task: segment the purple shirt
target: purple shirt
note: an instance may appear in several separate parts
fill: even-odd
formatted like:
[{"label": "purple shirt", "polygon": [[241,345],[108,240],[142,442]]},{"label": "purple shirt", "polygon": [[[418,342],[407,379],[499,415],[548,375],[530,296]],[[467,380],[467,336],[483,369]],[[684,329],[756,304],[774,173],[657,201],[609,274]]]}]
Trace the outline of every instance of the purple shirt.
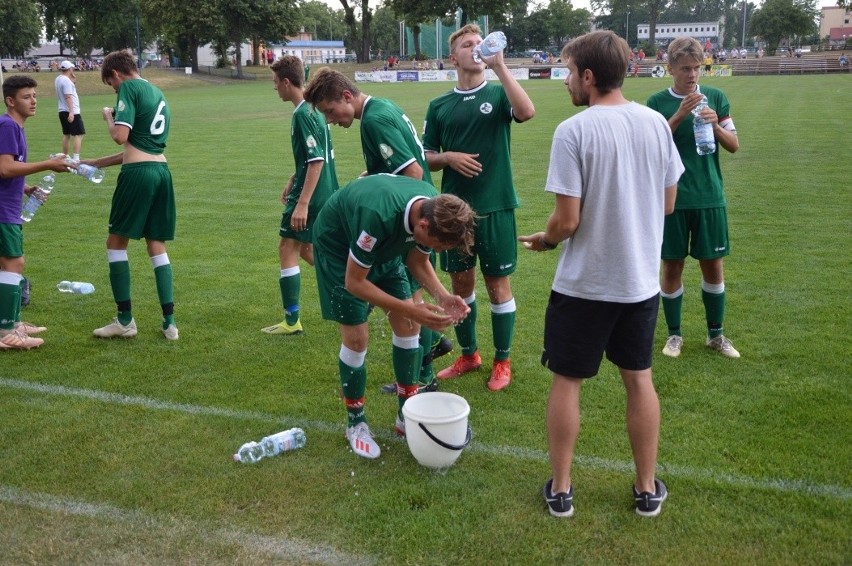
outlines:
[{"label": "purple shirt", "polygon": [[[22,224],[21,215],[25,181],[24,176],[9,178],[0,178],[0,223]],[[27,144],[24,129],[7,114],[3,114],[0,118],[0,154],[12,155],[17,162],[27,162]]]}]

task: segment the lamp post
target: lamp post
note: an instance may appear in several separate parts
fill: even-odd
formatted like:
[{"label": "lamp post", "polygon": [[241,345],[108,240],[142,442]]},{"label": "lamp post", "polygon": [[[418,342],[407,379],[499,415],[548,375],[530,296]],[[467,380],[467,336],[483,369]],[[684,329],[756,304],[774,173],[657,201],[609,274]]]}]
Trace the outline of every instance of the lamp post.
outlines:
[{"label": "lamp post", "polygon": [[742,38],[741,47],[745,47],[746,20],[747,14],[747,0],[743,0],[743,19]]},{"label": "lamp post", "polygon": [[628,46],[630,46],[629,29],[629,24],[630,10],[628,10],[626,14],[625,35]]}]

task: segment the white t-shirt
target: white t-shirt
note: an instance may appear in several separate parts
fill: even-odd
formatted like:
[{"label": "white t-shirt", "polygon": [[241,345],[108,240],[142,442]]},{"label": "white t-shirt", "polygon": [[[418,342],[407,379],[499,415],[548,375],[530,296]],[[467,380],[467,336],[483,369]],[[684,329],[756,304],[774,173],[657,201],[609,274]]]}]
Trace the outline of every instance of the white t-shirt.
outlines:
[{"label": "white t-shirt", "polygon": [[[71,114],[76,115],[80,114],[80,109],[79,100],[74,82],[64,74],[60,73],[55,80],[55,90],[58,101],[58,111],[62,112],[65,111]],[[66,100],[67,95],[72,95],[72,108],[68,108]]]},{"label": "white t-shirt", "polygon": [[553,139],[546,188],[548,192],[581,198],[580,222],[574,235],[564,243],[553,283],[553,290],[562,294],[589,300],[623,303],[635,303],[651,298],[659,292],[659,273],[665,202],[665,187],[676,185],[684,169],[667,123],[661,114],[635,102],[614,106],[595,105],[561,123],[556,130]]}]

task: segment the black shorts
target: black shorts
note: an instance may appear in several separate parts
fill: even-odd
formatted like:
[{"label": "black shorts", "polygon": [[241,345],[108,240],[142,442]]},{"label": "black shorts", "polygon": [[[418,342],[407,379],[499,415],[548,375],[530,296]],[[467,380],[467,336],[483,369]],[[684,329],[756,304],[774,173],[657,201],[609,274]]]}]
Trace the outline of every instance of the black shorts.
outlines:
[{"label": "black shorts", "polygon": [[80,136],[85,135],[85,129],[82,118],[80,114],[75,114],[73,122],[69,123],[68,120],[69,112],[63,111],[59,111],[59,118],[61,125],[63,135]]},{"label": "black shorts", "polygon": [[545,317],[544,347],[541,358],[541,364],[556,374],[576,378],[589,378],[598,374],[604,353],[609,360],[621,369],[638,371],[650,368],[652,360],[654,335],[659,306],[659,295],[637,303],[622,303],[595,301],[576,298],[551,291]]}]

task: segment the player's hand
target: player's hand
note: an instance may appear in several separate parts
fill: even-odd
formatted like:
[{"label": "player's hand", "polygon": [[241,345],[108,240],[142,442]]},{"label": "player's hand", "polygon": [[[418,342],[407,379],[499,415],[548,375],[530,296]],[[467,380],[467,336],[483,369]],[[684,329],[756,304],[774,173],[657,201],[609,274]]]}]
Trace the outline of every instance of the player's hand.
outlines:
[{"label": "player's hand", "polygon": [[50,170],[56,172],[72,172],[76,170],[77,165],[75,163],[67,161],[67,156],[62,153],[51,155],[48,161],[49,167]]},{"label": "player's hand", "polygon": [[465,303],[463,298],[457,295],[448,295],[439,299],[439,304],[446,315],[450,317],[453,325],[458,324],[464,320],[469,314],[471,310],[469,306]]},{"label": "player's hand", "polygon": [[439,332],[453,324],[453,317],[445,312],[444,309],[437,305],[430,303],[422,302],[413,304],[413,313],[409,318],[423,326]]},{"label": "player's hand", "polygon": [[549,247],[543,244],[544,240],[545,232],[541,231],[527,236],[520,236],[516,239],[522,243],[523,247],[528,250],[539,252],[550,251],[556,249],[552,247]]},{"label": "player's hand", "polygon": [[483,63],[488,67],[493,69],[496,66],[500,65],[504,65],[504,58],[503,49],[493,55],[485,57],[480,52],[480,58]]},{"label": "player's hand", "polygon": [[447,152],[447,156],[449,167],[463,176],[469,178],[477,177],[483,170],[482,165],[477,159],[480,154],[471,154],[459,152]]},{"label": "player's hand", "polygon": [[292,215],[290,225],[293,230],[298,231],[302,231],[306,229],[307,225],[308,209],[308,205],[301,202],[297,202]]}]

